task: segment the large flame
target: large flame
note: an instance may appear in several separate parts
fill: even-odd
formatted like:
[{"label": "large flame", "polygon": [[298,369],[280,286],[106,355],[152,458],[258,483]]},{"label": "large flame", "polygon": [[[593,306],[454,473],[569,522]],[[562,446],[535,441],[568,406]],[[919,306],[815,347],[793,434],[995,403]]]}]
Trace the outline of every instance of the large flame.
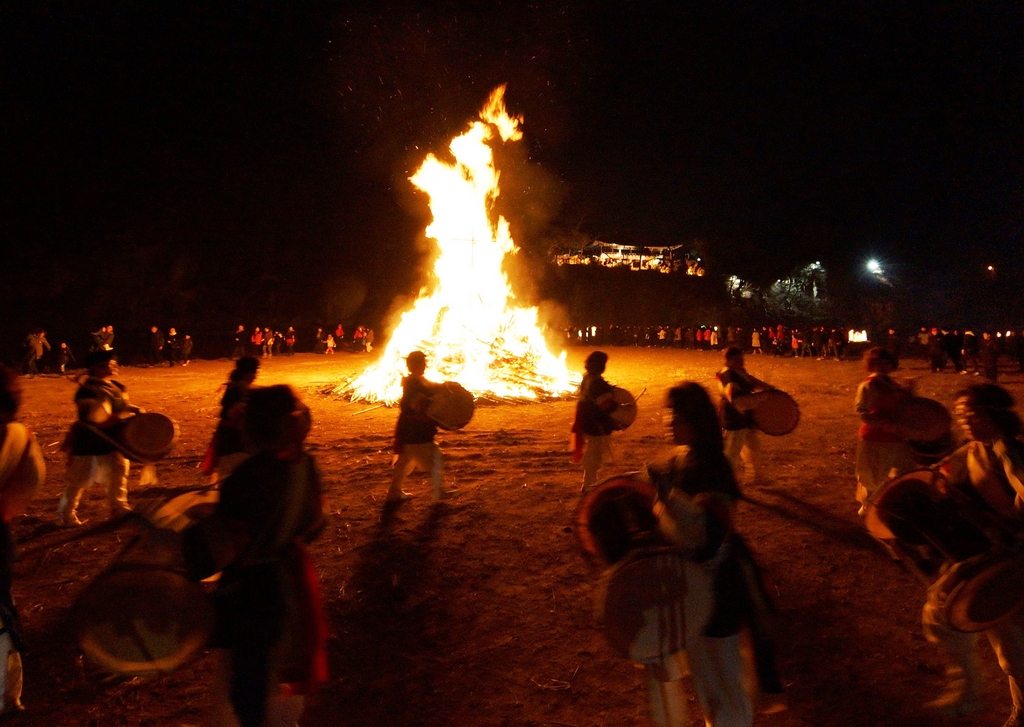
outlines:
[{"label": "large flame", "polygon": [[436,242],[439,252],[434,264],[432,285],[422,289],[413,307],[403,313],[381,357],[346,388],[354,399],[395,403],[401,396],[401,379],[406,374],[405,358],[412,350],[423,350],[428,357],[428,379],[457,381],[478,396],[489,395],[504,399],[533,399],[570,394],[577,383],[566,367],[564,350],[558,357],[549,351],[539,325],[537,308],[519,307],[501,264],[506,256],[518,252],[510,234],[508,222],[501,215],[492,223],[491,208],[500,191],[490,145],[496,129],[504,142],[520,140],[519,119],[508,116],[504,103],[504,86],[495,89],[476,122],[449,144],[455,163],[447,163],[430,154],[409,181],[428,194],[433,220],[424,232]]}]

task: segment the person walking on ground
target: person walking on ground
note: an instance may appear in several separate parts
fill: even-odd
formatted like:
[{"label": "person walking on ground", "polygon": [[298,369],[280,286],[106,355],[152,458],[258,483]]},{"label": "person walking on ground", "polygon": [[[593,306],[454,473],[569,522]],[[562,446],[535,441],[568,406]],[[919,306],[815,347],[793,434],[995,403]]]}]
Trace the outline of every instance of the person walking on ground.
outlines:
[{"label": "person walking on ground", "polygon": [[611,445],[611,434],[615,429],[611,414],[619,405],[608,396],[613,388],[603,377],[609,357],[604,351],[593,351],[586,359],[584,365],[585,373],[578,392],[574,421],[572,425],[572,462],[582,463],[583,471],[582,491],[597,483],[598,473],[605,462],[615,461]]},{"label": "person walking on ground", "polygon": [[443,456],[434,440],[439,426],[425,413],[436,385],[425,378],[426,366],[426,355],[418,350],[410,353],[405,359],[409,373],[402,381],[403,393],[399,404],[400,410],[395,432],[393,471],[392,481],[386,497],[386,504],[394,505],[412,497],[403,488],[406,477],[416,469],[429,473],[434,500],[441,500],[448,494],[442,487]]},{"label": "person walking on ground", "polygon": [[745,466],[753,481],[758,483],[763,475],[759,462],[760,442],[755,429],[751,412],[756,401],[751,395],[775,388],[751,375],[745,370],[743,353],[738,347],[731,347],[725,351],[725,367],[716,374],[720,389],[720,420],[723,431],[725,455],[738,479]]},{"label": "person walking on ground", "polygon": [[856,501],[860,503],[859,514],[864,516],[868,499],[890,478],[907,472],[916,467],[915,459],[899,420],[900,411],[911,394],[909,389],[900,385],[889,376],[897,367],[897,359],[892,353],[877,346],[868,351],[865,362],[869,377],[858,386],[855,402],[855,409],[861,420],[855,466],[857,479]]},{"label": "person walking on ground", "polygon": [[37,363],[45,354],[52,349],[46,338],[46,331],[40,328],[36,328],[33,332],[29,334],[26,340],[27,353],[26,358],[26,369],[30,378],[34,378],[38,373]]},{"label": "person walking on ground", "polygon": [[107,499],[111,520],[131,511],[127,501],[129,462],[110,440],[115,438],[128,417],[142,410],[129,403],[125,386],[115,379],[117,368],[116,358],[112,351],[94,351],[85,358],[89,376],[81,384],[74,398],[78,418],[69,431],[61,448],[69,454],[69,464],[65,477],[65,486],[57,508],[57,523],[61,526],[76,526],[82,524],[76,512],[83,492],[92,482],[104,482],[107,487]]},{"label": "person walking on ground", "polygon": [[150,365],[157,365],[163,362],[164,358],[164,348],[166,342],[164,336],[157,326],[152,326],[150,331],[149,352],[149,361]]}]

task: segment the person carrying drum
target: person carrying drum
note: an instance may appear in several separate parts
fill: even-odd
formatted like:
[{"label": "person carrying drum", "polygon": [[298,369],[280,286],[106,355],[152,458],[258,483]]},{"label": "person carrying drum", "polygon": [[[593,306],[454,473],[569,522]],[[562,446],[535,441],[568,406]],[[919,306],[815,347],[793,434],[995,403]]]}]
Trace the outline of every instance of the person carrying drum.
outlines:
[{"label": "person carrying drum", "polygon": [[110,517],[114,519],[130,511],[127,501],[127,486],[130,464],[112,441],[126,418],[142,410],[129,404],[125,386],[114,379],[117,369],[116,355],[110,350],[97,350],[85,357],[88,376],[80,385],[74,398],[79,419],[71,427],[61,448],[69,453],[69,464],[65,477],[65,488],[59,500],[56,521],[61,527],[81,525],[77,508],[83,492],[93,481],[106,483]]},{"label": "person carrying drum", "polygon": [[593,351],[584,362],[585,373],[579,389],[574,421],[571,429],[573,437],[573,463],[582,463],[584,476],[581,489],[585,490],[596,483],[599,470],[606,461],[614,461],[614,456],[611,447],[611,433],[616,429],[610,415],[619,405],[607,395],[614,389],[603,377],[608,358],[607,354],[601,351]]},{"label": "person carrying drum", "polygon": [[[1006,390],[996,384],[980,384],[968,388],[956,397],[955,414],[969,441],[935,467],[935,484],[939,495],[954,496],[955,485],[965,489],[993,520],[993,524],[1012,541],[1024,530],[1024,444],[1021,440],[1022,421],[1013,410],[1014,400]],[[942,646],[952,663],[947,672],[949,679],[944,693],[926,706],[945,717],[967,716],[981,710],[981,675],[976,652],[977,633],[965,633],[951,629],[943,618],[942,603],[930,595],[921,615],[928,642]],[[1012,710],[1003,727],[1024,727],[1024,616],[1019,607],[984,631],[1009,681]],[[997,538],[993,550],[1012,548]]]},{"label": "person carrying drum", "polygon": [[899,422],[901,406],[910,399],[911,392],[894,381],[890,375],[899,366],[895,355],[879,346],[868,351],[865,361],[869,377],[858,386],[855,401],[855,408],[861,419],[855,469],[857,478],[856,501],[860,503],[859,515],[865,515],[867,502],[876,491],[891,478],[906,473],[916,467],[915,457]]},{"label": "person carrying drum", "polygon": [[3,629],[0,635],[0,716],[22,710],[21,698],[23,679],[20,653],[24,648],[24,634],[11,592],[14,554],[14,542],[9,524],[14,517],[22,513],[45,478],[45,466],[42,453],[34,435],[15,419],[21,402],[21,390],[16,373],[0,365],[0,621]]},{"label": "person carrying drum", "polygon": [[218,653],[219,717],[229,703],[242,727],[296,724],[304,707],[304,695],[327,681],[326,624],[315,568],[305,546],[318,536],[324,524],[320,478],[314,461],[303,448],[311,423],[309,410],[286,384],[251,391],[242,425],[255,453],[222,482],[220,498],[212,517],[234,544],[233,557],[228,558],[214,594],[215,624],[211,645]]},{"label": "person carrying drum", "polygon": [[417,350],[405,357],[409,375],[402,380],[403,393],[400,403],[400,411],[395,431],[393,472],[392,481],[385,501],[387,505],[395,505],[413,496],[402,489],[406,477],[416,469],[429,473],[434,500],[441,500],[448,494],[442,487],[443,456],[434,440],[439,426],[425,413],[435,385],[425,378],[426,364],[426,354]]},{"label": "person carrying drum", "polygon": [[[733,513],[740,494],[732,467],[724,455],[724,442],[716,411],[706,390],[695,382],[683,382],[668,391],[672,440],[681,447],[666,461],[647,465],[647,473],[659,493],[654,509],[663,538],[682,549],[687,557],[701,564],[711,578],[713,600],[710,617],[699,636],[687,640],[686,657],[707,724],[712,727],[732,727],[752,724],[753,710],[743,658],[740,653],[740,631],[747,626],[753,638],[757,676],[762,690],[773,698],[765,711],[784,709],[783,689],[775,668],[773,643],[767,637],[765,623],[772,606],[761,584],[760,572],[747,546],[733,529]],[[655,706],[655,714],[678,712],[686,702],[679,686],[676,693],[651,690],[652,697],[657,693],[665,702]],[[686,724],[685,711],[679,719],[659,722],[666,725]]]},{"label": "person carrying drum", "polygon": [[250,454],[243,437],[242,425],[246,402],[259,368],[260,362],[255,356],[243,356],[237,360],[228,381],[220,403],[221,407],[218,424],[203,463],[203,473],[211,477],[211,483],[215,483],[231,474]]},{"label": "person carrying drum", "polygon": [[745,370],[743,351],[734,345],[725,351],[725,367],[715,375],[720,385],[721,396],[719,414],[724,440],[725,455],[737,476],[742,472],[741,463],[749,470],[752,481],[758,482],[761,476],[759,459],[760,445],[754,425],[751,411],[757,400],[751,396],[760,391],[772,390],[772,386],[752,376]]}]

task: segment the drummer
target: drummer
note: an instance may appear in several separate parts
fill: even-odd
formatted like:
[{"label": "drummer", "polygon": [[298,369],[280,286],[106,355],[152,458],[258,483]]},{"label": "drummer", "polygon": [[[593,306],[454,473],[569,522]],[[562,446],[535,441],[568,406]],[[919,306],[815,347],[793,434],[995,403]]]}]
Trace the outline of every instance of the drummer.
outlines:
[{"label": "drummer", "polygon": [[916,467],[915,457],[898,420],[901,406],[912,394],[910,390],[899,385],[890,375],[899,365],[894,353],[880,347],[868,350],[865,361],[869,377],[858,386],[855,402],[855,408],[861,419],[855,469],[857,478],[856,500],[861,504],[858,515],[865,515],[867,501],[885,482]]},{"label": "drummer", "polygon": [[45,478],[45,466],[42,453],[34,435],[15,419],[21,402],[21,388],[15,372],[0,365],[0,618],[3,628],[0,634],[0,717],[23,710],[20,700],[23,685],[21,653],[24,648],[24,632],[11,592],[14,556],[14,541],[9,523],[16,516],[23,512],[32,496]]},{"label": "drummer", "polygon": [[740,653],[740,631],[746,626],[752,636],[757,681],[768,699],[762,711],[777,711],[785,708],[783,689],[775,669],[773,645],[766,635],[765,620],[772,607],[760,583],[759,570],[746,544],[733,529],[734,506],[740,495],[733,470],[724,455],[723,438],[715,408],[705,388],[694,382],[683,382],[668,391],[673,443],[680,446],[667,461],[647,465],[648,475],[659,491],[655,510],[663,536],[681,548],[685,555],[709,569],[713,583],[713,603],[711,617],[700,637],[686,644],[686,656],[707,724],[713,727],[751,725],[753,710],[743,658]]},{"label": "drummer", "polygon": [[761,476],[759,459],[760,447],[751,412],[755,401],[751,396],[757,392],[770,390],[774,387],[752,376],[745,370],[743,351],[733,345],[724,352],[725,367],[715,375],[720,385],[721,396],[719,413],[724,438],[725,454],[737,477],[742,473],[741,460],[749,470],[753,481],[758,482]]},{"label": "drummer", "polygon": [[584,490],[596,483],[599,470],[606,461],[614,461],[610,436],[615,427],[610,415],[619,405],[607,396],[614,388],[603,377],[609,356],[601,351],[593,351],[585,360],[584,367],[586,372],[580,385],[572,428],[573,444],[572,462],[582,463],[584,476],[582,486]]},{"label": "drummer", "polygon": [[242,429],[242,424],[245,407],[249,393],[256,378],[260,363],[258,358],[251,356],[243,356],[237,360],[226,384],[226,388],[220,402],[221,406],[219,421],[203,463],[203,472],[211,477],[211,483],[216,483],[231,474],[250,454],[245,444]]},{"label": "drummer", "polygon": [[402,381],[403,393],[400,403],[400,411],[395,433],[393,471],[392,481],[386,499],[386,505],[395,505],[413,496],[402,489],[406,477],[416,469],[428,472],[430,476],[434,500],[439,501],[449,494],[442,486],[443,456],[434,440],[439,426],[425,413],[432,393],[437,385],[425,379],[426,355],[418,350],[410,353],[405,359],[409,374]]},{"label": "drummer", "polygon": [[104,482],[107,487],[107,497],[111,520],[131,511],[127,501],[127,487],[130,463],[110,440],[115,439],[125,420],[141,410],[129,404],[126,387],[115,379],[117,368],[116,355],[110,349],[90,352],[85,361],[89,376],[81,384],[74,397],[78,419],[71,427],[61,448],[69,453],[70,461],[65,477],[65,487],[57,508],[57,524],[63,527],[80,525],[77,508],[84,489],[93,482]]},{"label": "drummer", "polygon": [[[978,384],[958,394],[955,405],[955,414],[969,441],[936,466],[936,484],[939,492],[949,495],[953,484],[969,487],[973,496],[1010,533],[1021,533],[1024,528],[1024,445],[1019,438],[1022,432],[1022,420],[1013,410],[1014,400],[1006,390],[996,384]],[[955,631],[945,624],[933,598],[929,598],[924,608],[922,618],[926,636],[931,643],[941,645],[953,664],[947,669],[948,682],[944,692],[926,706],[945,717],[967,716],[981,710],[981,675],[976,652],[977,634]],[[995,651],[999,663],[1009,680],[1012,710],[1003,727],[1024,727],[1024,616],[1019,609],[984,632]]]}]

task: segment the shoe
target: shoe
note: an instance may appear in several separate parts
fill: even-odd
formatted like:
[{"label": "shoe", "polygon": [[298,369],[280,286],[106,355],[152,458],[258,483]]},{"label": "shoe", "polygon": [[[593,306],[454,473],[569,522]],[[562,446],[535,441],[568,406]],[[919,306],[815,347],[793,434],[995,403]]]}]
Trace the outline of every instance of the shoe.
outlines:
[{"label": "shoe", "polygon": [[395,495],[389,494],[386,499],[384,504],[396,504],[413,498],[413,495],[402,490],[399,494]]},{"label": "shoe", "polygon": [[82,522],[74,511],[69,513],[57,513],[56,522],[59,527],[76,527],[82,525]]}]

